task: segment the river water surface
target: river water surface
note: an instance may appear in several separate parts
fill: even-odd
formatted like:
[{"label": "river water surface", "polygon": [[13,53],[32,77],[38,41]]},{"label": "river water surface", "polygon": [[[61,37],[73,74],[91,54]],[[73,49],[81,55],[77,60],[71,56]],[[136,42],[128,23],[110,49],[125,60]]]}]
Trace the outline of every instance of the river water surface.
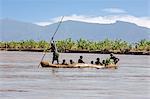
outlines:
[{"label": "river water surface", "polygon": [[[39,67],[38,69],[38,65],[42,57],[43,53],[35,52],[14,52],[0,51],[0,99],[150,99],[150,56],[140,55],[116,55],[120,60],[118,69],[92,69],[88,68],[80,69],[59,69],[45,68]],[[94,61],[99,56],[102,60],[110,56],[107,54],[83,54],[73,53],[75,54],[67,53],[60,53],[60,61],[65,58],[68,62],[71,58],[76,62],[81,54],[84,58],[83,60],[88,63],[92,60]],[[53,54],[47,54],[44,60],[51,60]]]}]

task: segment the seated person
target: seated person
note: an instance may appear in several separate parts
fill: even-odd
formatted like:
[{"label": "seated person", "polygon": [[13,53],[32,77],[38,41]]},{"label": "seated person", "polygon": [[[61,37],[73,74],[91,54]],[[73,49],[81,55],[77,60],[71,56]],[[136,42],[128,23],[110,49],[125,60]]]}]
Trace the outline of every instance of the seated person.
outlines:
[{"label": "seated person", "polygon": [[70,64],[74,64],[73,60],[70,60]]},{"label": "seated person", "polygon": [[102,65],[101,61],[100,63],[100,58],[95,59],[98,60],[94,63],[97,65]]},{"label": "seated person", "polygon": [[62,65],[69,65],[67,64],[65,59],[63,59]]},{"label": "seated person", "polygon": [[110,59],[108,57],[105,61],[105,65],[109,65],[110,63]]},{"label": "seated person", "polygon": [[91,60],[91,64],[94,64],[93,60],[92,62]]},{"label": "seated person", "polygon": [[78,63],[86,63],[82,60],[83,56],[80,56],[80,60],[79,58]]},{"label": "seated person", "polygon": [[103,65],[106,65],[106,61],[104,59],[102,62]]},{"label": "seated person", "polygon": [[119,60],[119,58],[116,58],[111,52],[110,56],[110,60],[113,60],[114,64],[117,64]]}]

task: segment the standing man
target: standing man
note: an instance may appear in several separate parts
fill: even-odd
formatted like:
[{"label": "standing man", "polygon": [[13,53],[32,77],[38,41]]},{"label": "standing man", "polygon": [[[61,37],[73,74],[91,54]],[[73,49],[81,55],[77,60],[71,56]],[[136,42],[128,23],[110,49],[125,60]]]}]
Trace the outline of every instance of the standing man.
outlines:
[{"label": "standing man", "polygon": [[52,40],[51,45],[51,51],[53,52],[52,65],[56,59],[57,63],[58,65],[59,63],[59,59],[58,61],[59,55],[59,53],[58,53],[56,45],[54,40]]}]

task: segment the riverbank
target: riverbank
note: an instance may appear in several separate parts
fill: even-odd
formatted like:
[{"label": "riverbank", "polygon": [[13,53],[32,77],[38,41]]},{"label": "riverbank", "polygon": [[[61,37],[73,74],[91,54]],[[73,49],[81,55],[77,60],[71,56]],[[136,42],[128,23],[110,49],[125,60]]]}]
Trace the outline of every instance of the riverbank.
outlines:
[{"label": "riverbank", "polygon": [[0,51],[24,51],[37,52],[44,52],[44,48],[0,48]]},{"label": "riverbank", "polygon": [[[98,50],[94,51],[84,50],[66,50],[62,53],[88,53],[103,54],[108,54],[112,53],[116,54],[120,54],[135,55],[150,55],[150,51],[136,51],[130,50],[132,51],[127,51],[113,50],[107,51],[109,50]],[[37,52],[43,52],[46,50],[43,48],[0,48],[0,51],[22,51]],[[50,52],[50,50],[47,50],[47,52]]]},{"label": "riverbank", "polygon": [[70,50],[67,52],[65,53],[90,53],[103,54],[108,54],[112,53],[117,54],[123,54],[136,55],[150,55],[150,51],[116,51],[118,50],[110,51],[80,51],[74,50]]},{"label": "riverbank", "polygon": [[[72,40],[71,38],[67,38],[69,39],[59,40],[55,41],[57,48],[58,52],[65,53],[90,53],[107,54],[111,53],[122,54],[140,55],[150,55],[150,41],[145,39],[138,41],[133,43],[121,40],[111,40],[107,39],[99,41],[85,40],[87,39]],[[42,40],[43,41],[26,40],[24,41],[10,41],[6,42],[2,41],[0,43],[0,50],[13,51],[22,51],[39,52],[50,51],[51,46],[49,42]]]}]

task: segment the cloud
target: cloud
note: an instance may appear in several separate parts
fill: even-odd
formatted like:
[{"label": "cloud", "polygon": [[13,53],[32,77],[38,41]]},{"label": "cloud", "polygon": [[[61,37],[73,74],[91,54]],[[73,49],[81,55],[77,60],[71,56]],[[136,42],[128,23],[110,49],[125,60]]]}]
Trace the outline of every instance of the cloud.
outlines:
[{"label": "cloud", "polygon": [[54,23],[48,21],[46,22],[47,21],[43,22],[36,22],[35,24],[42,26],[44,26],[49,25]]},{"label": "cloud", "polygon": [[[93,23],[106,24],[115,23],[117,21],[121,21],[133,23],[139,26],[141,26],[145,27],[150,28],[150,17],[137,17],[129,15],[117,15],[101,16],[92,16],[76,15],[72,15],[70,16],[65,16],[63,20],[64,21],[70,20],[77,21],[85,22],[89,23]],[[60,22],[61,17],[57,17],[50,20],[51,21],[43,22],[37,22],[36,24],[43,26],[58,22],[59,20]]]},{"label": "cloud", "polygon": [[111,13],[127,13],[125,10],[117,8],[106,8],[101,10],[104,12]]}]

